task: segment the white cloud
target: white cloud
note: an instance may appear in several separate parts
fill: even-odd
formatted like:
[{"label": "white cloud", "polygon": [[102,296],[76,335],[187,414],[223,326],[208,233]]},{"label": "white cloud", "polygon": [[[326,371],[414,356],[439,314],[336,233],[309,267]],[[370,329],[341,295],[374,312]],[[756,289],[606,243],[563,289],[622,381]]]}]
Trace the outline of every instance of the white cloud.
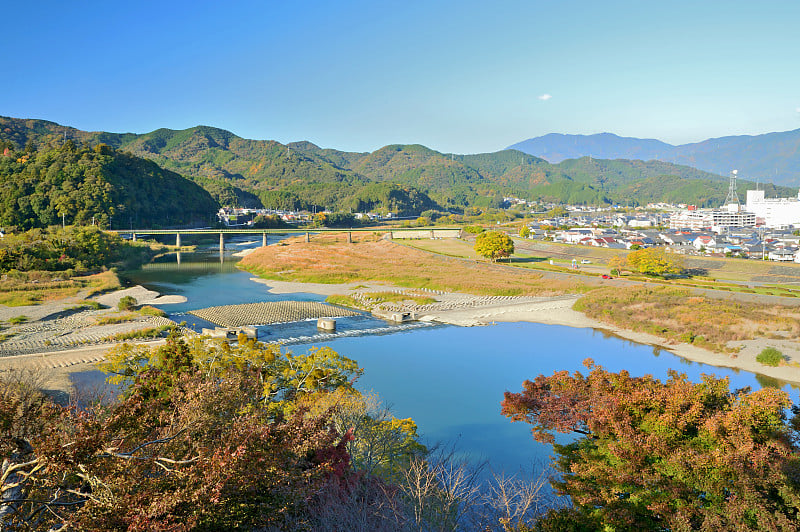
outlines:
[{"label": "white cloud", "polygon": [[800,113],[800,107],[797,107],[796,110],[796,112]]},{"label": "white cloud", "polygon": [[[552,97],[553,96],[547,93],[546,93],[539,96],[538,97],[539,100],[546,101],[551,99]],[[799,110],[800,112],[800,109]]]}]

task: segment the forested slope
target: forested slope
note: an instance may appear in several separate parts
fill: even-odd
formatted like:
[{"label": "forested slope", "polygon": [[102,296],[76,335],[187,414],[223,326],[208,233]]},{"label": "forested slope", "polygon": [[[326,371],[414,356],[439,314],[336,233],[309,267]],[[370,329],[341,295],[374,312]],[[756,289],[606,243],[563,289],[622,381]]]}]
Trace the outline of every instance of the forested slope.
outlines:
[{"label": "forested slope", "polygon": [[[500,206],[504,196],[581,204],[640,204],[663,201],[692,203],[704,206],[718,205],[725,199],[728,178],[689,167],[659,161],[607,160],[588,157],[566,160],[558,164],[514,150],[468,155],[444,154],[421,145],[390,145],[371,152],[358,153],[322,148],[305,141],[285,145],[274,141],[243,139],[226,130],[203,126],[180,130],[159,129],[146,134],[86,132],[43,121],[0,117],[0,139],[7,139],[16,146],[52,144],[65,138],[90,145],[102,142],[155,162],[159,165],[188,177],[203,187],[221,204],[288,209],[319,209],[395,212],[402,215],[416,215],[425,210],[440,209],[459,211],[469,206],[484,207]],[[766,184],[767,195],[794,195],[795,191]],[[740,182],[740,194],[753,187],[754,183]]]},{"label": "forested slope", "polygon": [[0,225],[25,229],[59,224],[96,225],[109,228],[170,226],[201,223],[208,224],[214,220],[218,204],[203,188],[175,173],[163,169],[153,162],[116,150],[105,144],[97,144],[93,148],[77,146],[71,139],[56,146],[42,146],[39,150],[28,144],[27,150],[17,150],[9,146],[10,141],[2,141],[0,160]]}]

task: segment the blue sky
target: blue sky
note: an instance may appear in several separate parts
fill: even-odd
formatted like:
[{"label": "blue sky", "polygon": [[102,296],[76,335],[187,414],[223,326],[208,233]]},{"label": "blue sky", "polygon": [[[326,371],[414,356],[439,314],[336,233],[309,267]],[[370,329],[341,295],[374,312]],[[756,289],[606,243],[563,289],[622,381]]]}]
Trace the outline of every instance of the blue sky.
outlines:
[{"label": "blue sky", "polygon": [[222,127],[248,139],[309,140],[324,147],[366,152],[390,143],[419,143],[444,152],[469,153],[495,151],[522,140],[552,132],[589,134],[603,131],[680,143],[733,134],[754,134],[800,128],[799,2],[652,2],[632,1],[416,2],[250,2],[230,0],[226,2],[15,2],[3,10],[4,73],[0,80],[0,115],[45,119],[87,130],[146,132],[161,127],[180,129],[200,124]]}]

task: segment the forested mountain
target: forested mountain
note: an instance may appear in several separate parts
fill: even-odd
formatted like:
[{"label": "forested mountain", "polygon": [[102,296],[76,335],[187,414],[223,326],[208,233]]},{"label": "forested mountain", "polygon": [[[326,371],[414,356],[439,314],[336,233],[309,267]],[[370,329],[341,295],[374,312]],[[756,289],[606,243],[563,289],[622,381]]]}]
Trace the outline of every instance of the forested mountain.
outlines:
[{"label": "forested mountain", "polygon": [[[461,210],[469,206],[485,207],[501,205],[503,196],[587,204],[627,203],[633,205],[656,201],[678,201],[708,206],[722,203],[727,191],[727,178],[690,167],[657,161],[625,160],[607,160],[585,157],[554,164],[516,150],[470,155],[445,154],[420,145],[389,145],[370,153],[357,153],[321,148],[307,141],[284,145],[277,142],[244,139],[224,130],[203,126],[178,131],[161,129],[145,134],[86,132],[43,121],[0,118],[0,137],[18,146],[63,143],[66,138],[91,146],[101,142],[150,160],[192,179],[212,194],[221,204],[292,209],[325,208],[348,211],[390,211],[412,216],[429,209]],[[766,186],[767,194],[794,195],[794,191]],[[741,192],[754,184],[742,182]]]},{"label": "forested mountain", "polygon": [[42,145],[38,150],[28,143],[26,150],[17,150],[8,140],[0,140],[0,226],[26,229],[63,223],[116,228],[168,226],[213,222],[218,205],[215,200],[198,185],[173,172],[163,169],[153,162],[116,150],[105,144],[97,144],[92,148],[77,145],[72,139],[54,146]]},{"label": "forested mountain", "polygon": [[589,135],[574,135],[550,134],[522,141],[509,147],[557,163],[567,159],[589,156],[596,158],[658,160],[686,165],[726,176],[732,169],[738,169],[741,176],[753,181],[768,182],[795,187],[800,186],[800,129],[789,131],[755,135],[729,136],[675,146],[657,140],[622,137],[608,133]]}]

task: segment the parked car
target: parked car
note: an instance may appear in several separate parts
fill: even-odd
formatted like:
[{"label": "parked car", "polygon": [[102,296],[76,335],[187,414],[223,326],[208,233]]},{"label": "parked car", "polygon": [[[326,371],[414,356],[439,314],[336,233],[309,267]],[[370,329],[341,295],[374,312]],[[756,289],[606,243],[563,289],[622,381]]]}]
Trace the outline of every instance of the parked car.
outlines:
[{"label": "parked car", "polygon": [[580,261],[582,265],[583,264],[591,264],[591,261],[587,259],[584,259]]},{"label": "parked car", "polygon": [[601,275],[602,279],[612,279],[614,278],[609,275],[605,274]]}]

